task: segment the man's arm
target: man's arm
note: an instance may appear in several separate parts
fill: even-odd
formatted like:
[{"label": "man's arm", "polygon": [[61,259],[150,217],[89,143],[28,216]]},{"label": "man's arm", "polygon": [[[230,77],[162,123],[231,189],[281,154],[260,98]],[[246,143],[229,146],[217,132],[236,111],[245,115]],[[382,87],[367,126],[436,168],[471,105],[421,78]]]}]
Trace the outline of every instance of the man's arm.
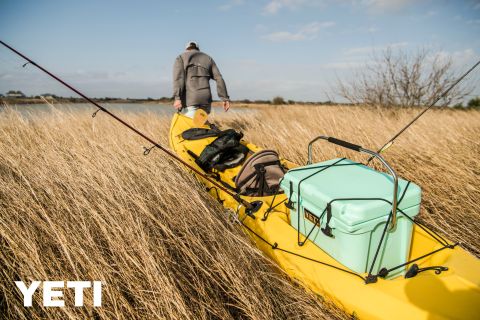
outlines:
[{"label": "man's arm", "polygon": [[230,107],[230,103],[228,94],[225,82],[216,64],[212,58],[212,72],[213,78],[215,81],[217,85],[217,93],[223,102],[223,107],[225,111],[228,111]]},{"label": "man's arm", "polygon": [[222,101],[227,101],[230,99],[229,98],[225,82],[218,68],[213,60],[212,61],[212,72],[213,78],[216,82],[217,86],[217,92]]},{"label": "man's arm", "polygon": [[185,87],[185,78],[184,71],[183,60],[180,55],[178,56],[175,61],[173,71],[173,86],[174,106],[175,108],[180,109],[182,106],[181,99],[184,93]]}]

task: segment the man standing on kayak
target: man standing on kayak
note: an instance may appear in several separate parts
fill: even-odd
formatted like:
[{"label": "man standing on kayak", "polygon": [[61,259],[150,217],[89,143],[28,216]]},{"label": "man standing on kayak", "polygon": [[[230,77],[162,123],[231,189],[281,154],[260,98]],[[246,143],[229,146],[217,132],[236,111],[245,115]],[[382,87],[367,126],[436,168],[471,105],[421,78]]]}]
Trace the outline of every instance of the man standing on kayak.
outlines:
[{"label": "man standing on kayak", "polygon": [[199,50],[199,45],[192,41],[187,43],[185,51],[177,57],[174,65],[173,72],[174,107],[180,111],[185,108],[185,115],[193,118],[196,110],[200,108],[210,114],[212,97],[209,80],[212,79],[216,81],[218,95],[223,102],[223,107],[226,112],[230,107],[230,102],[225,83],[219,70],[212,58]]}]

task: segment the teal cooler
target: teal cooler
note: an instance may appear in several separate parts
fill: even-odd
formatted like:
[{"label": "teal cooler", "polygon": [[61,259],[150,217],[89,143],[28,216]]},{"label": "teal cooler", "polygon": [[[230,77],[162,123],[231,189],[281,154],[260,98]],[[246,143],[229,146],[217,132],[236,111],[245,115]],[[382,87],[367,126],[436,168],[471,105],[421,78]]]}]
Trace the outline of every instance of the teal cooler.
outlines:
[{"label": "teal cooler", "polygon": [[[331,218],[328,224],[331,228],[331,236],[327,235],[320,229],[326,227],[327,221],[326,205],[334,199],[357,198],[384,199],[392,202],[393,194],[393,178],[387,174],[347,159],[335,159],[293,169],[286,173],[281,183],[281,187],[292,203],[290,218],[292,226],[305,236],[311,231],[309,239],[331,256],[350,269],[358,273],[369,272],[370,268],[392,207],[390,203],[379,200],[336,200],[331,203]],[[387,231],[373,269],[372,273],[376,274],[382,267],[391,268],[406,262],[409,254],[412,231],[412,222],[397,210],[397,222],[395,228]],[[421,188],[413,183],[408,184],[404,179],[398,179],[398,187],[399,209],[413,219],[419,212],[421,197]],[[388,277],[394,277],[403,273],[404,267],[391,272]],[[323,171],[322,167],[337,163]],[[306,237],[301,237],[303,242]]]}]

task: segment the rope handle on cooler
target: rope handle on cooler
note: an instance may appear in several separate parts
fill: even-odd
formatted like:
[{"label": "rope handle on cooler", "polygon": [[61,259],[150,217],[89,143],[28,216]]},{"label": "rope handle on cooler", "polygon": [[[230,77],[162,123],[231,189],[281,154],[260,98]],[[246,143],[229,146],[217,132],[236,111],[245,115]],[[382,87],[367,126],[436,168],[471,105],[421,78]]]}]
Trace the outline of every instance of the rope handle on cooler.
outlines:
[{"label": "rope handle on cooler", "polygon": [[308,160],[307,165],[312,164],[312,151],[313,145],[316,141],[321,140],[325,140],[331,143],[359,152],[366,153],[378,159],[388,170],[391,174],[394,180],[393,192],[392,209],[392,217],[391,221],[390,230],[394,228],[396,224],[397,203],[398,181],[398,177],[396,173],[393,169],[385,160],[379,153],[366,149],[358,145],[342,140],[333,137],[323,136],[318,136],[311,141],[308,145]]}]

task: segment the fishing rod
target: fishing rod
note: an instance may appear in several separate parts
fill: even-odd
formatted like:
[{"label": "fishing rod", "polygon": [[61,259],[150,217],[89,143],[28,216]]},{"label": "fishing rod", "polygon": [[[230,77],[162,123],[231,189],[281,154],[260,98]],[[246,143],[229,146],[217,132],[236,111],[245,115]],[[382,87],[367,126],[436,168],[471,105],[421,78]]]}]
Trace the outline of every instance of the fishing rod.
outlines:
[{"label": "fishing rod", "polygon": [[[448,88],[440,95],[427,107],[422,111],[406,125],[390,139],[377,151],[378,154],[384,151],[394,144],[392,143],[406,130],[415,122],[425,113],[431,108],[439,101],[443,98],[471,72],[480,64],[480,60],[471,67],[471,68],[460,77]],[[374,157],[373,156],[368,159],[367,164],[368,165]]]},{"label": "fishing rod", "polygon": [[[161,145],[128,123],[94,101],[85,95],[44,68],[1,40],[0,43],[7,48],[27,61],[23,66],[24,67],[28,64],[32,64],[42,71],[68,88],[73,91],[98,108],[98,109],[92,116],[94,117],[97,112],[101,110],[140,136],[149,142],[154,146],[165,152],[165,153],[214,185],[219,189],[231,196],[253,214],[252,210],[258,209],[260,207],[242,199],[239,195],[232,192],[225,187],[182,159],[171,151]],[[147,150],[151,150],[153,147],[145,150],[144,154],[148,154]]]}]

